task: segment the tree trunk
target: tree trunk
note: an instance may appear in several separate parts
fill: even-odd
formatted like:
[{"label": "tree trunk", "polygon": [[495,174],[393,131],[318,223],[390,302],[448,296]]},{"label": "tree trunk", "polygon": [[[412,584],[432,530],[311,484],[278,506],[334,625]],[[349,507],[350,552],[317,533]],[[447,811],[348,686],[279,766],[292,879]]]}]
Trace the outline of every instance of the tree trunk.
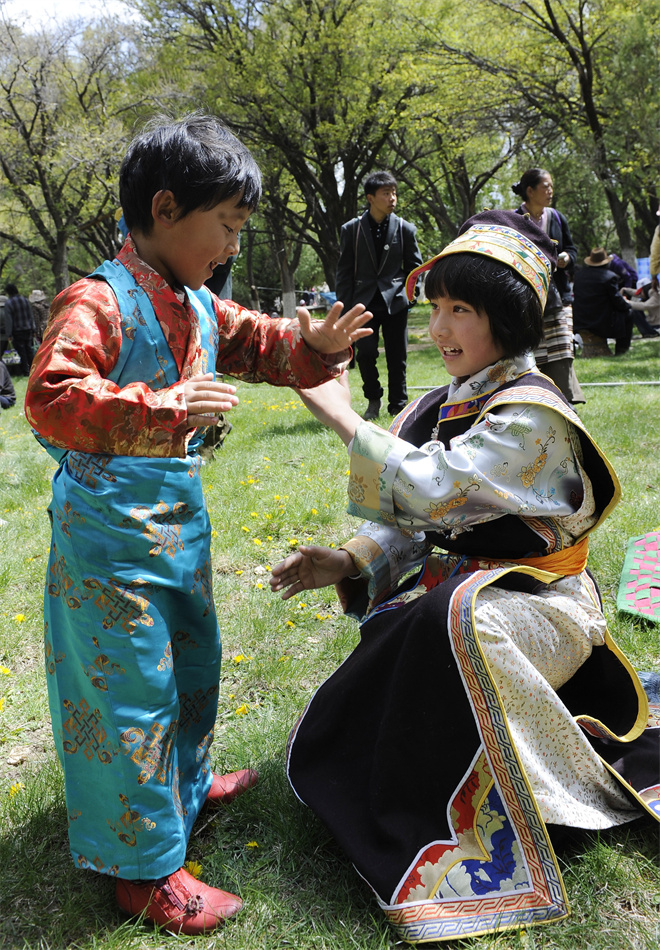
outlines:
[{"label": "tree trunk", "polygon": [[604,188],[621,248],[621,258],[632,266],[636,267],[636,255],[635,242],[630,228],[628,216],[628,202],[624,199],[620,199],[612,187],[604,183]]},{"label": "tree trunk", "polygon": [[283,311],[283,317],[290,319],[296,318],[295,271],[290,268],[288,256],[284,248],[278,255],[278,261],[280,269],[282,291]]},{"label": "tree trunk", "polygon": [[56,294],[65,289],[71,283],[68,265],[68,235],[64,232],[58,231],[56,237],[56,242],[51,267],[55,280]]},{"label": "tree trunk", "polygon": [[250,291],[250,300],[252,309],[261,312],[261,308],[259,295],[254,276],[254,247],[255,229],[248,227],[245,230],[247,247],[246,252],[246,270],[248,283]]}]

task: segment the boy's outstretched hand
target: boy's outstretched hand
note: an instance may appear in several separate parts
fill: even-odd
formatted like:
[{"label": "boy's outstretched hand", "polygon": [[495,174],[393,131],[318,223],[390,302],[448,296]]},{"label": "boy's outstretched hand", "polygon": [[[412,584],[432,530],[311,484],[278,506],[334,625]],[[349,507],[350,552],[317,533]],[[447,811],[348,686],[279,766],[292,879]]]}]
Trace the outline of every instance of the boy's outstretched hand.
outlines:
[{"label": "boy's outstretched hand", "polygon": [[337,583],[355,572],[355,566],[347,551],[317,546],[300,546],[298,550],[273,567],[270,581],[270,585],[273,592],[283,591],[282,596],[285,600],[304,590],[323,587]]},{"label": "boy's outstretched hand", "polygon": [[371,334],[371,328],[364,327],[365,323],[372,318],[373,314],[365,309],[362,304],[358,304],[342,316],[343,304],[338,300],[332,307],[324,321],[312,321],[309,311],[304,307],[296,308],[303,338],[310,348],[318,352],[327,354],[340,352],[356,341]]},{"label": "boy's outstretched hand", "polygon": [[209,373],[190,378],[184,385],[184,397],[188,414],[187,423],[188,427],[207,426],[216,424],[218,420],[218,414],[229,410],[238,404],[238,399],[235,386],[213,379],[213,373]]}]

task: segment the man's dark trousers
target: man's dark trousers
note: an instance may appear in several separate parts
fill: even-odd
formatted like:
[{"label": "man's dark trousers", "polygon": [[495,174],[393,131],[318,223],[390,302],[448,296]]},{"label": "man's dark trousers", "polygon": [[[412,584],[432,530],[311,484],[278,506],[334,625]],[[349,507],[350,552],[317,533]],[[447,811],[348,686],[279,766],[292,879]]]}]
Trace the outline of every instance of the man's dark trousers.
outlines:
[{"label": "man's dark trousers", "polygon": [[406,384],[407,346],[408,335],[407,331],[408,307],[389,315],[384,307],[373,310],[375,316],[365,325],[374,330],[371,335],[359,340],[356,345],[356,359],[363,383],[363,393],[367,400],[380,400],[383,394],[383,388],[380,383],[377,368],[377,361],[379,342],[379,333],[382,332],[388,373],[388,410],[392,415],[396,414],[407,405],[408,400]]}]

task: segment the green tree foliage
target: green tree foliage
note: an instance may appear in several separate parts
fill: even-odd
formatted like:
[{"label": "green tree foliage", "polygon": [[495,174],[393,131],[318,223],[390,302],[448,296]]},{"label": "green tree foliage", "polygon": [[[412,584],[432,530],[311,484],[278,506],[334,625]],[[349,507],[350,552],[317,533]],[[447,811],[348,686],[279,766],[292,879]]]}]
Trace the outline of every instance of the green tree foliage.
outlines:
[{"label": "green tree foliage", "polygon": [[117,172],[125,146],[123,83],[129,55],[129,29],[112,23],[85,28],[72,23],[62,25],[54,31],[28,34],[5,22],[0,28],[0,194],[2,198],[0,238],[49,266],[57,292],[70,283],[70,273],[82,276],[99,257],[113,256],[116,249]]},{"label": "green tree foliage", "polygon": [[377,166],[393,127],[404,125],[411,100],[426,91],[414,63],[412,26],[404,5],[378,0],[275,0],[262,3],[183,0],[149,1],[140,8],[160,32],[166,30],[171,57],[192,59],[203,75],[207,103],[256,151],[271,181],[285,168],[277,195],[272,189],[266,196],[263,214],[286,226],[291,235],[310,244],[321,259],[328,284],[334,286],[340,226],[355,214],[361,203],[361,182]]},{"label": "green tree foliage", "polygon": [[526,113],[535,119],[538,149],[561,142],[586,164],[604,191],[622,252],[633,256],[634,246],[628,219],[631,204],[636,210],[640,232],[652,230],[651,208],[657,206],[658,154],[658,98],[660,94],[660,67],[657,52],[660,6],[656,0],[621,0],[614,2],[595,0],[475,0],[473,14],[461,36],[438,38],[439,56],[447,56],[449,63],[468,63],[492,78],[493,87],[505,92]]}]

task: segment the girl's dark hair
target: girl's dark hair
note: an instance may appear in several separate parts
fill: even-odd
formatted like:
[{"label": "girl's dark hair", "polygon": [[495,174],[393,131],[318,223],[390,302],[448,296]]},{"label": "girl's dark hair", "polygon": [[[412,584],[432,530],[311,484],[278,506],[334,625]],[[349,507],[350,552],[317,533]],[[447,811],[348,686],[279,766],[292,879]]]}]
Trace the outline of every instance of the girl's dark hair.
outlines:
[{"label": "girl's dark hair", "polygon": [[152,228],[152,198],[158,191],[167,190],[172,192],[180,209],[180,218],[195,210],[209,210],[223,200],[237,198],[237,205],[255,211],[261,196],[261,176],[258,166],[248,149],[214,116],[193,114],[176,121],[163,122],[145,131],[133,140],[121,165],[119,181],[120,201],[128,229],[137,229],[148,236]]},{"label": "girl's dark hair", "polygon": [[540,183],[542,176],[551,174],[547,170],[540,168],[531,168],[524,173],[518,183],[511,186],[514,193],[518,195],[525,201],[527,197],[527,191],[529,187],[534,188]]},{"label": "girl's dark hair", "polygon": [[442,258],[433,265],[426,278],[425,291],[427,298],[434,300],[440,297],[449,297],[463,301],[488,318],[493,339],[502,347],[505,356],[510,358],[534,349],[541,340],[543,329],[543,313],[539,299],[532,287],[511,268],[495,260],[477,254],[459,253]]}]

